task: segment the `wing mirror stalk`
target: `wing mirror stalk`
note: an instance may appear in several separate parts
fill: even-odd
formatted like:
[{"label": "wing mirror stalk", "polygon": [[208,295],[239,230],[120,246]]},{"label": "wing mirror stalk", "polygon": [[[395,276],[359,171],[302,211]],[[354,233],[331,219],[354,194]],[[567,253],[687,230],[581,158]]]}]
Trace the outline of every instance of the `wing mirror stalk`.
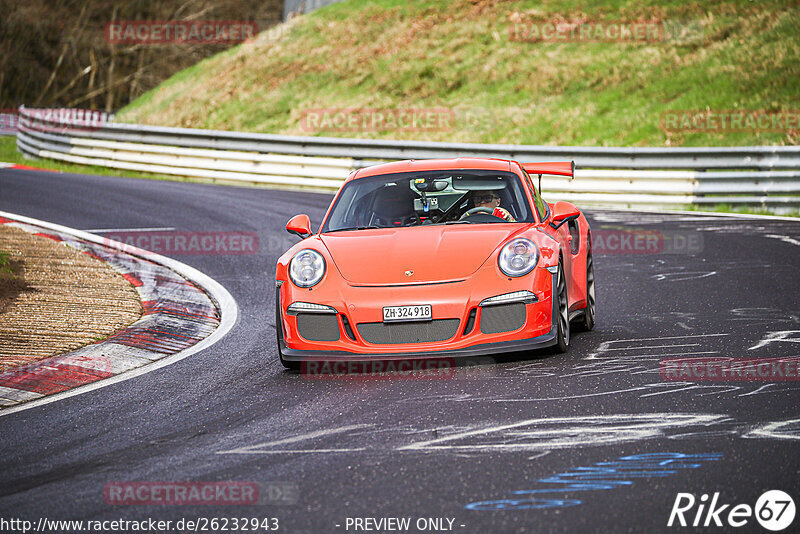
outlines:
[{"label": "wing mirror stalk", "polygon": [[558,201],[553,206],[550,225],[552,228],[557,229],[567,222],[577,219],[580,215],[579,209],[571,203],[563,201]]}]

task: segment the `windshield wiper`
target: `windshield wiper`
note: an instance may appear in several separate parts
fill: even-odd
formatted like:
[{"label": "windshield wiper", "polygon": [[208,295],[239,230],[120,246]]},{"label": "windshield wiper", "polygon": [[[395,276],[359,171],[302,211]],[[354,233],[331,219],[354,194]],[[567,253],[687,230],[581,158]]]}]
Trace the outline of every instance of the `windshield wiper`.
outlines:
[{"label": "windshield wiper", "polygon": [[382,227],[371,225],[367,226],[363,226],[351,227],[341,228],[333,230],[329,230],[324,233],[329,233],[345,231],[359,230],[372,229],[378,229],[382,228]]}]

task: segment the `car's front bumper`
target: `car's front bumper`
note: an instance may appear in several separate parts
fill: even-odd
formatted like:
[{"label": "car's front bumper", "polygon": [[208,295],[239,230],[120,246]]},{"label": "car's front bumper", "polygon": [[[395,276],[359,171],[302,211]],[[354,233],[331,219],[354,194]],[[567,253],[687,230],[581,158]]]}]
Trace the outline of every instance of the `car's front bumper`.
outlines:
[{"label": "car's front bumper", "polygon": [[[397,300],[386,303],[385,288],[352,288],[348,291],[349,301],[340,293],[323,298],[321,292],[298,291],[290,282],[278,288],[276,298],[278,341],[283,359],[294,362],[311,360],[340,361],[393,360],[436,358],[460,358],[538,349],[556,344],[557,299],[552,297],[557,275],[542,267],[533,280],[512,279],[500,288],[485,289],[496,285],[481,284],[480,280],[468,281],[457,289],[452,287],[449,297],[434,301],[434,311],[446,309],[444,317],[460,318],[455,336],[443,341],[410,343],[380,344],[367,342],[356,326],[365,321],[375,321],[381,308],[370,304],[377,301],[391,305],[412,302],[424,302],[422,288],[403,288],[391,290]],[[478,302],[497,293],[519,290],[528,287],[537,297],[536,302],[525,304],[525,322],[519,329],[496,333],[484,333],[481,327],[485,308],[478,306],[474,324],[468,333],[464,332],[471,309],[475,309]],[[330,342],[310,341],[300,335],[296,317],[287,312],[288,303],[308,300],[312,293],[319,304],[329,305],[336,309],[340,334],[339,339]],[[350,339],[345,330],[344,321],[348,321],[356,339]]]},{"label": "car's front bumper", "polygon": [[363,354],[339,351],[299,350],[287,348],[282,339],[280,343],[284,361],[311,361],[315,360],[328,361],[358,361],[381,360],[401,360],[439,358],[463,358],[474,357],[511,352],[532,350],[545,348],[556,344],[556,332],[554,328],[549,333],[534,338],[482,344],[459,349],[439,350],[434,350],[423,352],[395,352]]}]

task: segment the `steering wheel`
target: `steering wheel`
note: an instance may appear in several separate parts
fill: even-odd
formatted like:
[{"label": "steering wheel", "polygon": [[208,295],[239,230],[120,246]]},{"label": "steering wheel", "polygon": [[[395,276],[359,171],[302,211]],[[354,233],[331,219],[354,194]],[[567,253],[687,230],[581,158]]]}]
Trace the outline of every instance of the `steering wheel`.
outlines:
[{"label": "steering wheel", "polygon": [[477,207],[470,209],[463,214],[458,220],[463,220],[471,216],[479,213],[483,213],[494,216],[493,214],[494,210],[492,208],[484,207]]}]

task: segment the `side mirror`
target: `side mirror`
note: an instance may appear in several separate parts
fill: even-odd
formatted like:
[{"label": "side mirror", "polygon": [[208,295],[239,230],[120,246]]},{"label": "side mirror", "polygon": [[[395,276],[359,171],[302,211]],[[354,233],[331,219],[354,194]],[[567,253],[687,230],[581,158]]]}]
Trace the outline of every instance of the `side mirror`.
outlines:
[{"label": "side mirror", "polygon": [[556,229],[568,221],[576,219],[580,216],[580,210],[570,202],[560,201],[554,204],[552,209],[551,226]]},{"label": "side mirror", "polygon": [[308,215],[302,214],[295,216],[289,220],[286,226],[287,232],[298,236],[304,239],[310,235],[311,235],[311,224]]}]

